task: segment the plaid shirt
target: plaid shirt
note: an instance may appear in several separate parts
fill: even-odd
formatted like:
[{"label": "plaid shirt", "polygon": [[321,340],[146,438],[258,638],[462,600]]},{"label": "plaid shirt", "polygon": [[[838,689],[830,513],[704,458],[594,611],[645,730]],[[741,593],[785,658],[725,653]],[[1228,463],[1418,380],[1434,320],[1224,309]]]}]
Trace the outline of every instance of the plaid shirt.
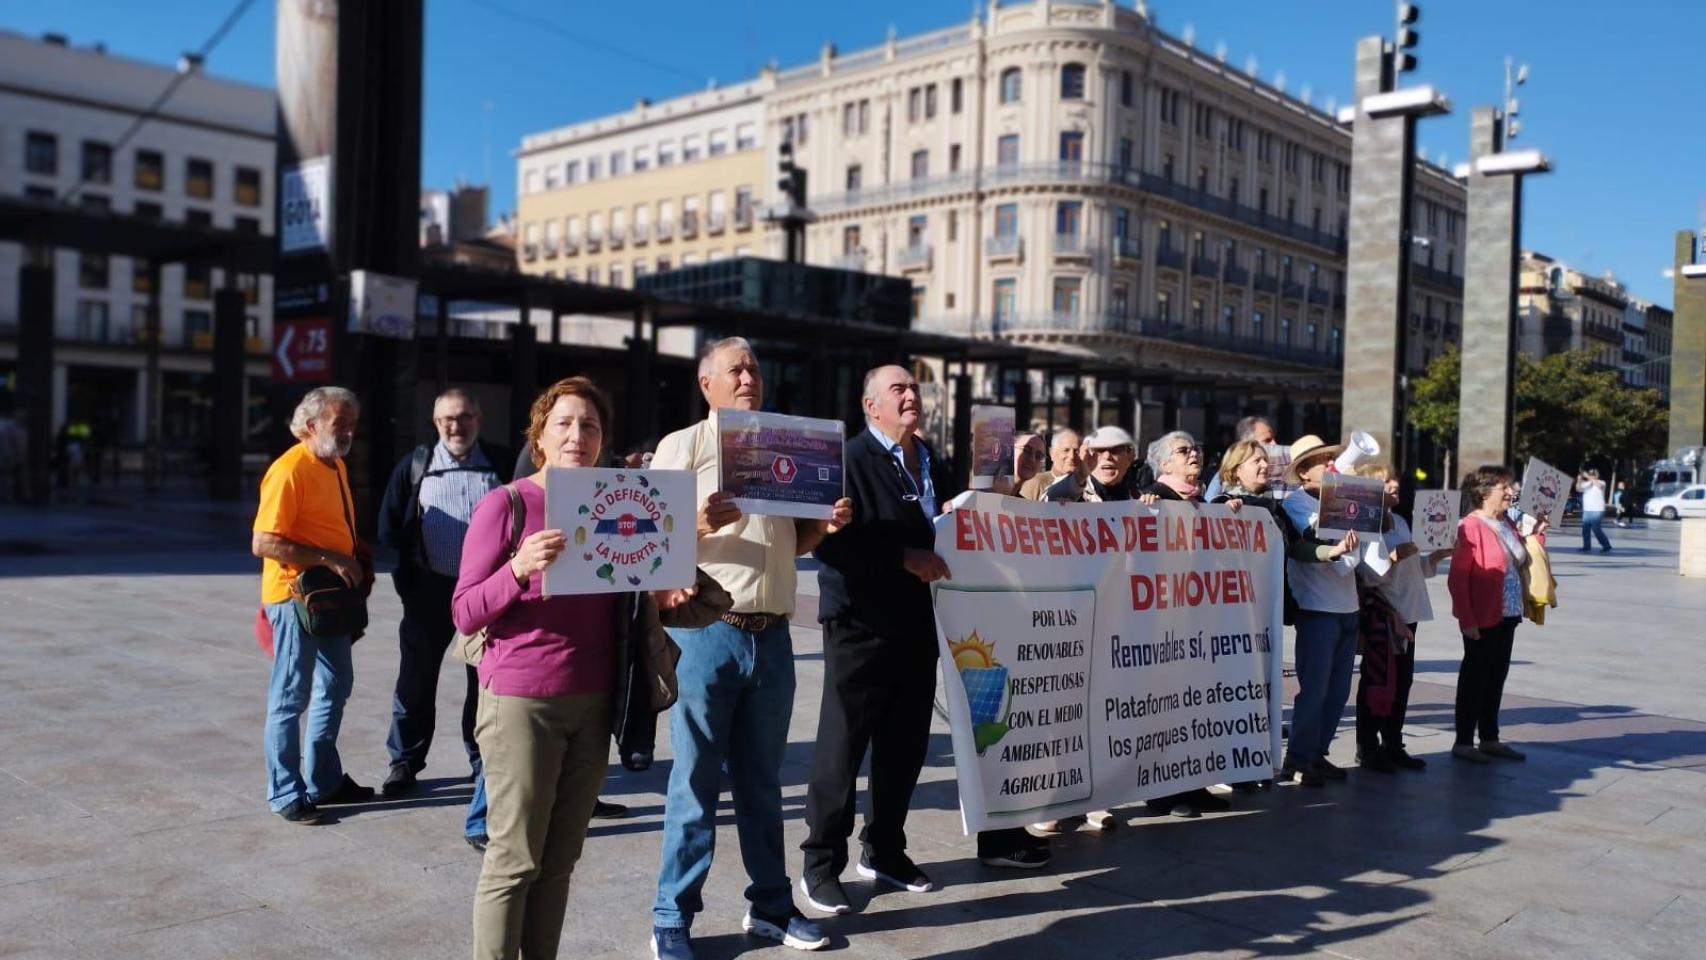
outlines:
[{"label": "plaid shirt", "polygon": [[476,442],[466,460],[458,461],[441,441],[434,447],[432,457],[422,478],[419,494],[420,546],[425,564],[432,572],[449,577],[458,576],[463,542],[474,509],[486,494],[501,485],[498,475]]}]

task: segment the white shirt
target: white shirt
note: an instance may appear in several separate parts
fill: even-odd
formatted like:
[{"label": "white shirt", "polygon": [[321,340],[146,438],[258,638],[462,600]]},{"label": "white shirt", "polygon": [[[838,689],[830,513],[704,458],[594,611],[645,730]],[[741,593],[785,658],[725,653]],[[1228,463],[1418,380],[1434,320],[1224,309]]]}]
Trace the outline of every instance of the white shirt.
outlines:
[{"label": "white shirt", "polygon": [[1582,513],[1604,513],[1606,506],[1606,496],[1604,483],[1596,480],[1589,480],[1581,487]]},{"label": "white shirt", "polygon": [[[1300,610],[1329,613],[1355,613],[1360,609],[1355,576],[1358,558],[1352,550],[1335,560],[1316,562],[1287,559],[1287,584]],[[1292,492],[1280,503],[1296,529],[1307,539],[1313,540],[1319,517],[1319,503],[1315,496],[1300,488]]]},{"label": "white shirt", "polygon": [[[1358,575],[1364,583],[1370,584],[1376,593],[1393,607],[1407,625],[1433,619],[1425,578],[1435,575],[1438,566],[1428,556],[1418,553],[1390,566],[1384,574],[1377,573],[1366,561],[1359,566]],[[1389,514],[1390,528],[1383,535],[1383,543],[1377,542],[1370,546],[1388,555],[1403,544],[1413,542],[1411,530],[1402,516]]]}]

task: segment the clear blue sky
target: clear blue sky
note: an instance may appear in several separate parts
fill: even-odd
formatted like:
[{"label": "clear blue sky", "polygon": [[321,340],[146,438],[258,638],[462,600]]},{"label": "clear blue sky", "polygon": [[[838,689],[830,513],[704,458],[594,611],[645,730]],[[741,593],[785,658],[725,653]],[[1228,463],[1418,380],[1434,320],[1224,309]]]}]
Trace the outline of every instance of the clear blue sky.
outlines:
[{"label": "clear blue sky", "polygon": [[[1700,47],[1706,36],[1706,3],[1689,0],[1627,0],[1614,4],[1584,0],[1423,0],[1420,79],[1440,86],[1458,107],[1454,115],[1424,122],[1420,138],[1430,157],[1465,159],[1469,108],[1500,97],[1504,56],[1513,55],[1531,63],[1531,82],[1521,90],[1524,143],[1550,153],[1558,172],[1531,181],[1526,203],[1525,244],[1595,272],[1611,269],[1641,295],[1669,305],[1672,289],[1660,271],[1670,263],[1674,230],[1700,226],[1706,201],[1706,113],[1699,108]],[[423,183],[483,180],[489,168],[496,211],[514,207],[514,150],[523,134],[629,107],[638,97],[662,98],[717,82],[744,80],[772,58],[787,66],[814,60],[826,39],[845,52],[882,42],[891,23],[903,36],[969,19],[969,0],[867,0],[854,4],[764,0],[667,0],[614,4],[537,0],[427,0]],[[1391,5],[1383,0],[1212,0],[1156,0],[1150,7],[1163,29],[1178,36],[1191,24],[1199,47],[1211,53],[1223,41],[1235,66],[1254,55],[1265,80],[1283,70],[1291,92],[1310,85],[1316,103],[1349,98],[1354,41],[1363,34],[1392,32]],[[28,34],[61,31],[79,45],[102,40],[113,53],[166,62],[204,42],[236,0],[81,0],[77,3],[0,0],[0,26]],[[270,85],[273,75],[273,2],[260,0],[209,60],[215,74]]]}]

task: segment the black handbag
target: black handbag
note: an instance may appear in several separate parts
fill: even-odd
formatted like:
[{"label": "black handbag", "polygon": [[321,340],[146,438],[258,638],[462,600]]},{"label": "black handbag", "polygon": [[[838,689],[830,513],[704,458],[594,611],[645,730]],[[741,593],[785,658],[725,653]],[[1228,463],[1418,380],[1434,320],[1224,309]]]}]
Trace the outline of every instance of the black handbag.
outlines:
[{"label": "black handbag", "polygon": [[[353,637],[368,626],[366,599],[360,587],[349,585],[340,574],[328,566],[317,565],[303,570],[290,582],[290,591],[299,625],[305,633],[318,639]],[[353,526],[353,512],[340,477],[339,489],[346,521],[354,545],[356,536]]]}]

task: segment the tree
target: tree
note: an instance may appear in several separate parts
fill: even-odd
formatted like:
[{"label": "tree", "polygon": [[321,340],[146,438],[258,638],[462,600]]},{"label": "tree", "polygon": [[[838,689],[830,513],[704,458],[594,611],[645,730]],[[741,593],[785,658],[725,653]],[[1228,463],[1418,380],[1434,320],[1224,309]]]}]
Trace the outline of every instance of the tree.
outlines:
[{"label": "tree", "polygon": [[[1520,461],[1532,455],[1568,472],[1594,460],[1650,460],[1662,454],[1668,428],[1668,412],[1655,390],[1624,387],[1617,372],[1598,367],[1587,350],[1550,355],[1537,361],[1518,355],[1516,367],[1514,457]],[[1412,384],[1412,396],[1408,409],[1412,425],[1442,447],[1456,446],[1461,363],[1457,348],[1449,345]]]}]

